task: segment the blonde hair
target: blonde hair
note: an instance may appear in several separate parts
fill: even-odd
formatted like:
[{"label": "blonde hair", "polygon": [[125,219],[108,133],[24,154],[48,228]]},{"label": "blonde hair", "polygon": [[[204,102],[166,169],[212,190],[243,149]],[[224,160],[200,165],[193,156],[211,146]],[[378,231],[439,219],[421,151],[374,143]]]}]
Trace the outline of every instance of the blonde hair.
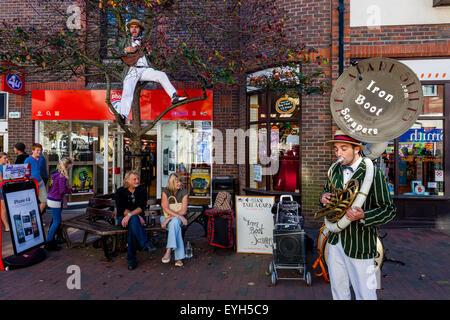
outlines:
[{"label": "blonde hair", "polygon": [[179,176],[175,173],[171,173],[168,179],[168,181],[166,189],[173,193],[174,195],[176,192],[176,190],[175,186],[176,180],[179,180]]},{"label": "blonde hair", "polygon": [[68,181],[69,179],[68,170],[67,168],[69,164],[72,164],[72,160],[69,158],[62,158],[58,163],[56,168],[58,172],[64,176]]},{"label": "blonde hair", "polygon": [[140,177],[139,173],[135,170],[131,170],[127,172],[124,177],[123,186],[124,188],[128,188],[130,187],[130,183],[129,185],[128,181],[129,180],[131,175],[136,175],[139,179]]}]

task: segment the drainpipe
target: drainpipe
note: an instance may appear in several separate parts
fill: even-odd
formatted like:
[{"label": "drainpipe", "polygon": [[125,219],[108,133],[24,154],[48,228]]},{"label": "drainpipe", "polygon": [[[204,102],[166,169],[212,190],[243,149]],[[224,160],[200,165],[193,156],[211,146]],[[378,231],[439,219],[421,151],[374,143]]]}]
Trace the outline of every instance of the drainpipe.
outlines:
[{"label": "drainpipe", "polygon": [[344,0],[339,0],[339,5],[338,9],[339,13],[339,74],[340,76],[343,72],[344,66],[344,15],[345,9]]}]

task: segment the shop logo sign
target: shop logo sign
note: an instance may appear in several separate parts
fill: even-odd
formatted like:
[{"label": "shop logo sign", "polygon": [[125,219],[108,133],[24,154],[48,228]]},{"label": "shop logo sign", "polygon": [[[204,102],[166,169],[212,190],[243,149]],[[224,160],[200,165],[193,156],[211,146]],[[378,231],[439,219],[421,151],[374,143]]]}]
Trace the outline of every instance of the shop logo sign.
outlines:
[{"label": "shop logo sign", "polygon": [[17,91],[21,89],[22,87],[22,82],[20,78],[17,75],[13,74],[9,74],[6,78],[6,82],[11,89]]},{"label": "shop logo sign", "polygon": [[[122,96],[121,92],[111,92],[111,103],[114,108],[118,113]],[[112,114],[113,114],[109,108],[108,107],[108,111]]]},{"label": "shop logo sign", "polygon": [[286,95],[286,96],[277,100],[276,105],[276,111],[281,114],[291,113],[295,110],[296,104],[294,99],[290,98]]}]

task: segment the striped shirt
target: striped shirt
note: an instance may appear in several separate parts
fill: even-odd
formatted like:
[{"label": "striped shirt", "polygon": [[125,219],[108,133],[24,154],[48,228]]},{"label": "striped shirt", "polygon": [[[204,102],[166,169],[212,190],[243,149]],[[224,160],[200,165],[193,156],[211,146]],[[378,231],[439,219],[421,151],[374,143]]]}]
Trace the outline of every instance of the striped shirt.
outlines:
[{"label": "striped shirt", "polygon": [[[365,214],[365,220],[354,221],[346,228],[340,232],[342,246],[346,255],[352,258],[361,259],[367,259],[374,258],[377,252],[376,248],[377,238],[377,227],[387,223],[395,217],[396,209],[390,194],[384,173],[379,169],[375,167],[374,179],[366,200],[362,208]],[[343,189],[343,175],[341,166],[337,165],[331,174],[331,181],[337,189]],[[364,161],[361,162],[351,178],[358,181],[361,188],[366,170],[366,166]],[[328,242],[334,245],[339,241],[339,233],[333,233],[329,232]],[[323,192],[333,192],[327,179]]]}]

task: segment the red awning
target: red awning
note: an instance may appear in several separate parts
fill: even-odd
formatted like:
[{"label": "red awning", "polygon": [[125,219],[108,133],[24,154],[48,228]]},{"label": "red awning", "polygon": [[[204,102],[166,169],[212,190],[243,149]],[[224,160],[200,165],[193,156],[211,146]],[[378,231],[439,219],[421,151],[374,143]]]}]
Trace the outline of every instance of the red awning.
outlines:
[{"label": "red awning", "polygon": [[[106,96],[106,90],[32,90],[32,120],[115,120],[114,116],[109,110],[105,102]],[[207,99],[183,105],[174,109],[165,115],[161,120],[212,120],[213,114],[213,94],[212,90],[207,90]],[[171,103],[170,99],[163,89],[159,90],[143,90],[141,94],[141,120],[152,120],[157,118]],[[111,97],[111,101],[113,105],[119,103],[121,98],[121,90],[112,90]],[[201,97],[203,92],[199,89],[185,90],[190,98]]]}]

